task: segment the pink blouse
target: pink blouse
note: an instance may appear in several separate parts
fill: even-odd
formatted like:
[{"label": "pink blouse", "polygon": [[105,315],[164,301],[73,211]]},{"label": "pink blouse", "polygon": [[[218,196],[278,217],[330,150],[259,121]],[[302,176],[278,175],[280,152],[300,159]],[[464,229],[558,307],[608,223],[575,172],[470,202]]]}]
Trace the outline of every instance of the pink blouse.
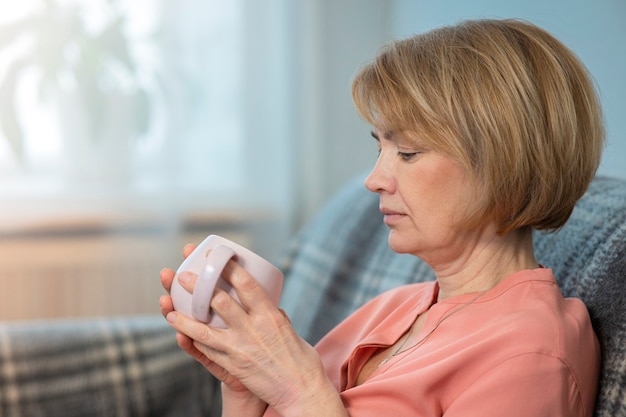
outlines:
[{"label": "pink blouse", "polygon": [[[375,298],[342,322],[316,345],[328,375],[338,390],[350,417],[434,416],[459,417],[589,417],[593,414],[600,364],[600,349],[586,308],[580,300],[563,297],[549,268],[518,271],[484,294],[465,294],[435,303],[438,291],[436,282],[407,285],[387,292]],[[415,340],[375,370],[365,382],[357,386],[356,380],[362,367],[374,353],[395,343],[421,314],[430,308],[425,325]],[[270,408],[265,416],[277,416],[276,412]]]}]

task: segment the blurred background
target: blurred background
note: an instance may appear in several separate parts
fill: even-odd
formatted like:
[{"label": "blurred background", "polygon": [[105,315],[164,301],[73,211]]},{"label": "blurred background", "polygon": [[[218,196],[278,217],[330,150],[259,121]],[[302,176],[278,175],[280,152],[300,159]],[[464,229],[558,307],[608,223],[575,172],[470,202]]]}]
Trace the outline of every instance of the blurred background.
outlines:
[{"label": "blurred background", "polygon": [[599,174],[626,177],[626,3],[622,0],[476,0],[470,3],[462,0],[178,0],[0,0],[0,320],[156,313],[161,292],[158,276],[161,267],[178,267],[184,242],[198,243],[210,233],[223,234],[274,260],[289,240],[346,181],[365,172],[374,162],[376,151],[367,126],[354,112],[349,93],[350,77],[388,41],[468,18],[525,18],[549,30],[579,54],[596,79],[604,107],[609,141]]}]

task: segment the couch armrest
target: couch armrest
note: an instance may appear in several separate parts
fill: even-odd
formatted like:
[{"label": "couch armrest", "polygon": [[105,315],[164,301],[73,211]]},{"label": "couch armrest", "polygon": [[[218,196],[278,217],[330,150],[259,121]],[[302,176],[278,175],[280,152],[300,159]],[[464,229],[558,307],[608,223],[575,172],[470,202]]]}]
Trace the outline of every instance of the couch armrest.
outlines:
[{"label": "couch armrest", "polygon": [[5,417],[52,416],[76,417],[81,416],[208,416],[219,415],[219,384],[198,364],[181,351],[176,344],[174,332],[160,315],[117,318],[34,322],[17,322],[0,324],[0,415]]}]

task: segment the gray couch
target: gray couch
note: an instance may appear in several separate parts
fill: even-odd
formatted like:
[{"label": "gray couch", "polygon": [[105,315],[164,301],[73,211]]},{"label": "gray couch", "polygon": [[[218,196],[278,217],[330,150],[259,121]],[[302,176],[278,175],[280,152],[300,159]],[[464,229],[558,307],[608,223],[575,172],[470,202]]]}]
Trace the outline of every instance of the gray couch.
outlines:
[{"label": "gray couch", "polygon": [[[218,384],[200,367],[178,350],[172,332],[161,317],[155,316],[0,325],[0,417],[24,416],[219,416]],[[281,302],[299,333],[313,344],[335,324],[364,302],[380,292],[399,285],[433,278],[431,270],[414,257],[394,254],[386,244],[387,231],[380,218],[376,196],[366,191],[360,179],[347,185],[292,242],[279,263],[286,275],[286,283]],[[608,178],[597,178],[579,204],[565,227],[555,234],[536,233],[534,238],[539,262],[553,269],[565,296],[581,297],[588,307],[603,349],[603,362],[596,412],[596,417],[626,417],[626,181]]]}]

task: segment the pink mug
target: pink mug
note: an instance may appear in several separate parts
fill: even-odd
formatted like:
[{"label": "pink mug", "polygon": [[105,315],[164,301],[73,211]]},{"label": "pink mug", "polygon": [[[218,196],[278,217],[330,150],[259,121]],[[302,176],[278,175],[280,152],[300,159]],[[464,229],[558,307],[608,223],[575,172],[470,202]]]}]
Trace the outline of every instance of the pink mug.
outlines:
[{"label": "pink mug", "polygon": [[[171,296],[175,310],[187,316],[208,324],[213,327],[222,328],[227,327],[223,320],[217,314],[213,314],[210,304],[215,288],[219,287],[230,294],[236,301],[240,302],[235,290],[221,277],[223,269],[230,259],[233,259],[255,278],[260,285],[266,292],[274,304],[278,304],[284,278],[282,273],[279,269],[263,258],[246,248],[221,236],[211,235],[201,242],[179,267],[172,283]],[[196,274],[198,278],[193,293],[190,293],[182,287],[178,281],[178,276],[183,271],[188,271]]]}]

